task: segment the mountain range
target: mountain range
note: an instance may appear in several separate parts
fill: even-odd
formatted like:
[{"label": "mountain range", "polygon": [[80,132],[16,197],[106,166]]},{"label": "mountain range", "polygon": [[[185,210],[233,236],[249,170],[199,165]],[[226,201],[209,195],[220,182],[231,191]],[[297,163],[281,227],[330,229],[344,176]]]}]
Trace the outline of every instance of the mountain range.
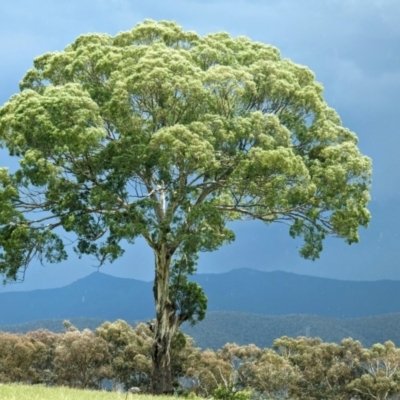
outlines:
[{"label": "mountain range", "polygon": [[[248,313],[270,316],[281,316],[291,314],[303,314],[336,318],[356,318],[400,312],[400,281],[344,281],[300,275],[281,271],[265,272],[248,269],[237,269],[226,273],[216,274],[201,274],[193,276],[193,280],[202,286],[208,298],[208,312],[224,311]],[[152,296],[152,282],[145,282],[132,279],[118,278],[96,272],[63,288],[39,290],[24,292],[8,292],[0,294],[0,325],[10,325],[45,319],[97,318],[103,320],[123,319],[128,321],[147,320],[154,317],[154,302]]]}]

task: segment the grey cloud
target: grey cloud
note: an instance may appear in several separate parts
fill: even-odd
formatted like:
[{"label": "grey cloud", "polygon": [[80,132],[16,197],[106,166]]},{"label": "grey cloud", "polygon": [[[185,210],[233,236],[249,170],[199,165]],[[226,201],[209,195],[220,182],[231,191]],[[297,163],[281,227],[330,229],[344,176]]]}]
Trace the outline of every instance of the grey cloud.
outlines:
[{"label": "grey cloud", "polygon": [[[310,67],[325,87],[325,98],[339,113],[345,126],[356,132],[360,139],[360,149],[373,158],[374,166],[373,197],[378,200],[393,199],[392,203],[377,212],[370,236],[363,231],[364,240],[361,245],[348,247],[338,241],[329,242],[321,260],[315,264],[298,259],[295,242],[288,238],[287,231],[281,232],[277,227],[260,230],[256,227],[239,224],[235,230],[238,234],[238,242],[210,255],[203,255],[200,264],[200,271],[212,270],[217,271],[245,266],[266,269],[284,269],[321,276],[376,279],[382,277],[400,279],[400,275],[393,267],[398,247],[393,239],[390,248],[376,245],[381,228],[379,221],[389,224],[390,220],[384,220],[385,213],[398,213],[395,205],[400,197],[400,137],[398,130],[400,79],[400,2],[396,0],[329,0],[323,1],[305,0],[153,0],[134,2],[127,0],[72,0],[65,2],[42,0],[39,7],[26,0],[0,1],[0,60],[0,104],[18,90],[18,82],[31,66],[34,57],[49,51],[61,50],[83,32],[105,32],[113,35],[122,30],[127,30],[147,18],[158,20],[175,20],[187,30],[194,30],[201,34],[224,30],[234,36],[245,35],[255,40],[274,45],[281,50],[283,56]],[[115,267],[111,266],[102,271],[151,280],[152,268],[144,269],[142,265],[152,264],[152,258],[139,241]],[[60,283],[91,273],[90,260],[78,262],[74,259],[60,266],[45,268],[50,281]],[[30,273],[29,282],[40,282],[44,273],[42,267],[34,267]],[[395,235],[397,226],[394,222],[384,234],[385,238]],[[134,257],[138,262],[128,273],[124,268]],[[384,256],[386,261],[379,267],[379,260]],[[280,249],[275,255],[270,256],[273,249]],[[252,264],[247,265],[250,252]],[[0,159],[6,159],[2,151]],[[350,263],[343,266],[345,259]]]},{"label": "grey cloud", "polygon": [[[0,5],[0,14],[5,16],[0,27],[0,56],[8,62],[1,64],[0,84],[1,88],[0,100],[4,101],[17,90],[17,83],[30,67],[35,56],[50,51],[61,50],[81,33],[99,31],[114,34],[120,30],[129,29],[146,17],[156,19],[175,19],[187,29],[193,29],[204,35],[211,31],[225,30],[234,35],[247,35],[253,39],[273,44],[281,49],[283,56],[310,67],[326,88],[325,95],[328,101],[343,117],[344,124],[355,130],[367,152],[389,167],[389,162],[380,156],[393,152],[393,134],[398,104],[400,64],[400,26],[397,22],[400,11],[400,3],[393,1],[375,1],[355,0],[348,2],[333,0],[322,2],[312,0],[238,1],[149,0],[139,5],[126,0],[98,0],[59,2],[43,0],[40,8],[34,8],[26,1],[4,2]],[[376,144],[376,132],[378,128],[386,139]]]}]

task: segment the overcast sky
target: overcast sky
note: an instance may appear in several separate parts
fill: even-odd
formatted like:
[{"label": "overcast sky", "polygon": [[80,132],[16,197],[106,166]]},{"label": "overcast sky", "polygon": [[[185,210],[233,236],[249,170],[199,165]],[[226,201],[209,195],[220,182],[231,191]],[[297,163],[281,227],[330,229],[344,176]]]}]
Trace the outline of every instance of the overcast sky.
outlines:
[{"label": "overcast sky", "polygon": [[[267,270],[281,269],[299,273],[342,279],[400,279],[398,223],[400,192],[400,137],[398,126],[400,114],[400,2],[396,0],[263,0],[213,0],[156,0],[136,1],[114,0],[41,0],[34,2],[26,0],[0,1],[0,105],[18,90],[18,83],[32,64],[33,58],[46,52],[61,51],[79,35],[88,32],[102,32],[113,34],[130,28],[147,18],[158,20],[175,20],[187,30],[194,30],[203,35],[210,32],[226,31],[233,36],[245,35],[256,41],[272,44],[281,50],[282,56],[309,67],[324,86],[326,101],[339,112],[345,126],[357,133],[361,150],[373,159],[373,184],[371,209],[376,211],[371,228],[362,234],[362,244],[350,247],[333,240],[328,242],[320,260],[314,263],[301,260],[297,254],[297,245],[281,227],[266,228],[256,223],[234,224],[237,242],[215,253],[201,256],[198,272],[222,272],[233,268],[246,267]],[[94,271],[91,259],[78,260],[74,257],[60,265],[30,266],[24,284],[9,286],[0,290],[23,290],[65,285]],[[127,251],[127,255],[110,266],[102,267],[103,272],[119,276],[150,280],[153,276],[153,257],[143,242],[139,242]],[[0,166],[12,166],[13,162],[2,151]]]}]

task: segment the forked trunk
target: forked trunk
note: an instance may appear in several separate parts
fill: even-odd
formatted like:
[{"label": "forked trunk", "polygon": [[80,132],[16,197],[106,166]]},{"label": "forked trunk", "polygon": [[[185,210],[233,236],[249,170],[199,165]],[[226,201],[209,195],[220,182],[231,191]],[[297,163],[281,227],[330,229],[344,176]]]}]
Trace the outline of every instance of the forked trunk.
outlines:
[{"label": "forked trunk", "polygon": [[171,256],[164,246],[156,254],[156,273],[153,290],[155,299],[156,313],[156,321],[154,327],[154,340],[152,356],[153,365],[152,382],[152,392],[155,394],[172,394],[173,390],[172,373],[171,368],[170,351],[171,343],[177,329],[177,321],[175,313],[175,308],[169,298],[169,269],[171,261]]}]

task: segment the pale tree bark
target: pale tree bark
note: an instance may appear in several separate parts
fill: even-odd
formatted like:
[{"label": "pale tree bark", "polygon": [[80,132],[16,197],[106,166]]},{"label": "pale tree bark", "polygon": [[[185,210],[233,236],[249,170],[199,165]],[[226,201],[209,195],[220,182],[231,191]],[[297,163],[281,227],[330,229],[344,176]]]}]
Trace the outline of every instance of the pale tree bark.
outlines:
[{"label": "pale tree bark", "polygon": [[171,260],[172,255],[166,244],[163,244],[158,251],[155,251],[156,265],[156,274],[153,288],[156,308],[156,320],[154,326],[154,340],[152,356],[153,360],[152,387],[152,392],[156,394],[169,394],[173,393],[173,387],[170,354],[171,342],[178,329],[178,321],[175,306],[169,299],[169,276]]}]

